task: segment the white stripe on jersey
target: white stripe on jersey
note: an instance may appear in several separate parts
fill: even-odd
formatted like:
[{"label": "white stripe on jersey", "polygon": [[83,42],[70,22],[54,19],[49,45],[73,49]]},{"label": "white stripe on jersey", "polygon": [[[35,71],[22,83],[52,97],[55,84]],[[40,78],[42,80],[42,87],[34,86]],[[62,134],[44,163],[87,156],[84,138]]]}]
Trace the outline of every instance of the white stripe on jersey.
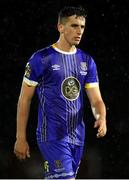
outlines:
[{"label": "white stripe on jersey", "polygon": [[45,101],[44,90],[44,78],[43,77],[41,83],[42,81],[42,86],[40,87],[40,91],[39,91],[41,99],[40,97],[40,102],[41,100],[40,104],[42,105],[42,125],[40,131],[41,137],[41,141],[43,141],[41,142],[46,141],[46,124],[47,124],[46,120],[46,116],[44,110]]}]

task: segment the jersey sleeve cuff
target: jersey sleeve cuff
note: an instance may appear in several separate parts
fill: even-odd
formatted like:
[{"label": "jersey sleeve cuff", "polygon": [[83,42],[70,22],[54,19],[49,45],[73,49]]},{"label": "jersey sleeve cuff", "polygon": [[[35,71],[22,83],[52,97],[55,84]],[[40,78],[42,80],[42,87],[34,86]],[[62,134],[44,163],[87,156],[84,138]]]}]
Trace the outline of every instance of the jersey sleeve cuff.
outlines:
[{"label": "jersey sleeve cuff", "polygon": [[86,83],[85,86],[86,89],[91,88],[98,87],[99,85],[99,83],[97,82],[93,82],[95,83]]},{"label": "jersey sleeve cuff", "polygon": [[30,80],[25,77],[24,76],[23,80],[27,85],[32,86],[37,86],[38,84],[38,82]]}]

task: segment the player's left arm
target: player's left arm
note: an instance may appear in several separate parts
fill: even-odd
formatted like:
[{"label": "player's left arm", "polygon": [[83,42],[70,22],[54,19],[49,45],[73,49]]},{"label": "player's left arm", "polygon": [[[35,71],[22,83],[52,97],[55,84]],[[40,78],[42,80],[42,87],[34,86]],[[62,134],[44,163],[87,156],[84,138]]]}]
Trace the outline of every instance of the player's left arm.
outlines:
[{"label": "player's left arm", "polygon": [[97,135],[98,138],[101,137],[105,136],[107,131],[106,118],[106,108],[103,100],[101,94],[99,87],[100,86],[96,86],[98,87],[86,88],[86,92],[91,105],[91,108],[94,116],[96,120],[94,124],[94,128],[98,128]]}]

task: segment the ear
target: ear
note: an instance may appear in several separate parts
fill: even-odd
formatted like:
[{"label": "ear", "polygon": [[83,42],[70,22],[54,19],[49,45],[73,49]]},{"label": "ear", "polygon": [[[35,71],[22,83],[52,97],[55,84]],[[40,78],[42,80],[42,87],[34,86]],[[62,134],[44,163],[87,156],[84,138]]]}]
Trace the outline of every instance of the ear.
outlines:
[{"label": "ear", "polygon": [[61,33],[65,32],[64,31],[64,25],[60,23],[58,23],[57,26],[58,31]]}]

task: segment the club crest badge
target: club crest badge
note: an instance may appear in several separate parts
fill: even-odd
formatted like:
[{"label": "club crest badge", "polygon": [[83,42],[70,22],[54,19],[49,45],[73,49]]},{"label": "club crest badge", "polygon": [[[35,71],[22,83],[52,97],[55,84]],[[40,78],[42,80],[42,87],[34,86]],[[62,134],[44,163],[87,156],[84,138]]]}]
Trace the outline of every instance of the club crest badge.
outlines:
[{"label": "club crest badge", "polygon": [[82,71],[87,71],[87,63],[85,62],[80,62],[80,67]]}]

